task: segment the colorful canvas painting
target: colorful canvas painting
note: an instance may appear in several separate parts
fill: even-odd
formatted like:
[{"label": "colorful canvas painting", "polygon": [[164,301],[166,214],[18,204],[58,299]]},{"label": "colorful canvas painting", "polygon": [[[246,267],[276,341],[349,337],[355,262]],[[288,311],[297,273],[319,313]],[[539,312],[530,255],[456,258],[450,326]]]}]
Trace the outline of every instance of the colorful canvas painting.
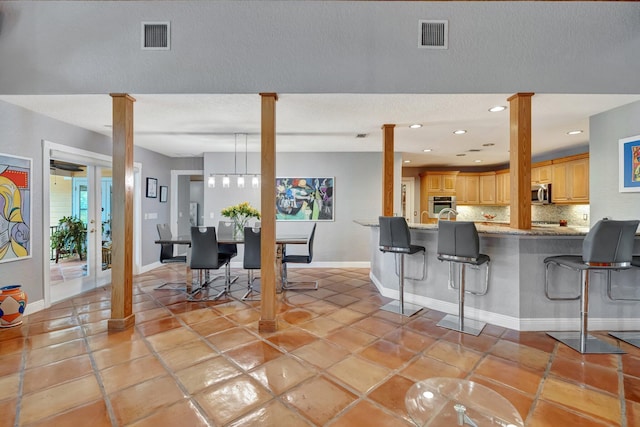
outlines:
[{"label": "colorful canvas painting", "polygon": [[286,178],[276,178],[276,220],[299,221],[334,221],[334,178],[330,177],[313,178],[315,177],[302,178],[292,177]]},{"label": "colorful canvas painting", "polygon": [[8,262],[22,259],[31,258],[31,242],[30,238],[31,216],[31,159],[13,156],[0,153],[0,262]]},{"label": "colorful canvas painting", "polygon": [[620,148],[619,156],[620,160],[619,191],[624,192],[640,192],[640,135],[619,140]]}]

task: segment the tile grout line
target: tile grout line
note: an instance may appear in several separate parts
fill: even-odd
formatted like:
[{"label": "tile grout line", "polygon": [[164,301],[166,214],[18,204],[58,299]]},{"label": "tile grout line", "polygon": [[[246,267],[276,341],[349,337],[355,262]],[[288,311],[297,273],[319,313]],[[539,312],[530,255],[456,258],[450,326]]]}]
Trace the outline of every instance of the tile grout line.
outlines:
[{"label": "tile grout line", "polygon": [[26,369],[26,365],[28,350],[28,342],[29,332],[31,325],[30,321],[26,324],[27,328],[26,336],[23,336],[24,345],[22,349],[21,362],[20,361],[21,366],[19,378],[18,395],[16,401],[15,417],[14,422],[14,427],[20,427],[20,419],[23,394],[24,380]]}]

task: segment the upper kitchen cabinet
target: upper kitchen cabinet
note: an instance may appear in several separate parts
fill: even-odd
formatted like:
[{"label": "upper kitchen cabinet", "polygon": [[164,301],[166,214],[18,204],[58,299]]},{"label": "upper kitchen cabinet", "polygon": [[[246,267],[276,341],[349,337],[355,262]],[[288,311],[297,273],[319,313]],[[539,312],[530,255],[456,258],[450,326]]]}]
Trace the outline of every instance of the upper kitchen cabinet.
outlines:
[{"label": "upper kitchen cabinet", "polygon": [[475,205],[480,204],[480,176],[476,173],[460,173],[456,178],[456,203],[459,205]]},{"label": "upper kitchen cabinet", "polygon": [[456,178],[458,174],[458,171],[441,171],[439,172],[426,172],[421,175],[421,188],[426,189],[426,194],[432,194],[441,193],[455,195],[456,193]]},{"label": "upper kitchen cabinet", "polygon": [[553,203],[565,204],[578,203],[589,203],[589,161],[588,154],[585,154],[559,159],[552,164],[552,199]]},{"label": "upper kitchen cabinet", "polygon": [[484,173],[479,173],[480,189],[480,204],[489,205],[496,205],[496,176],[495,172],[488,172]]},{"label": "upper kitchen cabinet", "polygon": [[534,165],[531,170],[531,179],[532,183],[537,184],[546,184],[552,182],[552,164],[551,160],[546,162],[538,163]]},{"label": "upper kitchen cabinet", "polygon": [[505,170],[497,171],[495,176],[496,190],[496,204],[501,205],[510,205],[510,170]]}]

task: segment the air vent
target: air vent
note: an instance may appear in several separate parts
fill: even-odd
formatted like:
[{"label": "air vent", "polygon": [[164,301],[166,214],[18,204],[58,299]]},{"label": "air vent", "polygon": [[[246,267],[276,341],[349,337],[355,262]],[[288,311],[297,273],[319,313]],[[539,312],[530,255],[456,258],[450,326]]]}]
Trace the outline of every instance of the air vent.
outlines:
[{"label": "air vent", "polygon": [[366,138],[367,136],[367,134],[365,133],[358,133],[360,134],[356,134],[356,138]]},{"label": "air vent", "polygon": [[170,50],[170,22],[142,22],[142,50]]},{"label": "air vent", "polygon": [[448,20],[419,20],[420,28],[420,48],[437,49],[448,49]]}]

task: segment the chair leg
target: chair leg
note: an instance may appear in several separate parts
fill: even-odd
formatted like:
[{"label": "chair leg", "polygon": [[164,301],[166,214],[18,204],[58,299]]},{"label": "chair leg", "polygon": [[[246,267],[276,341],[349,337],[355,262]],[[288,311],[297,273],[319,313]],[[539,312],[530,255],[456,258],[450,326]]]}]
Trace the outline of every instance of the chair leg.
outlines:
[{"label": "chair leg", "polygon": [[242,301],[249,300],[251,301],[258,300],[253,298],[249,297],[251,294],[255,293],[259,294],[261,292],[259,290],[254,288],[254,282],[256,279],[254,276],[254,271],[252,270],[248,270],[248,276],[247,291],[241,299]]},{"label": "chair leg", "polygon": [[[465,288],[465,282],[466,264],[463,263],[458,266],[458,277],[459,283],[457,287],[458,293],[458,315],[447,314],[437,325],[437,326],[476,336],[478,336],[486,325],[486,323],[472,319],[465,318],[464,315],[466,291]],[[451,276],[451,267],[449,281],[453,283],[454,281]]]},{"label": "chair leg", "polygon": [[381,307],[381,309],[387,311],[396,313],[405,316],[409,317],[420,311],[423,307],[410,303],[405,304],[404,299],[404,254],[399,255],[401,258],[399,268],[399,301],[393,301]]},{"label": "chair leg", "polygon": [[590,277],[589,270],[581,270],[580,321],[580,330],[577,332],[564,332],[548,333],[548,335],[561,342],[582,354],[624,354],[625,352],[620,348],[604,342],[593,336],[588,334],[589,283]]},{"label": "chair leg", "polygon": [[282,290],[304,291],[311,290],[318,290],[318,281],[289,281],[287,277],[287,263],[283,262],[282,265]]}]

